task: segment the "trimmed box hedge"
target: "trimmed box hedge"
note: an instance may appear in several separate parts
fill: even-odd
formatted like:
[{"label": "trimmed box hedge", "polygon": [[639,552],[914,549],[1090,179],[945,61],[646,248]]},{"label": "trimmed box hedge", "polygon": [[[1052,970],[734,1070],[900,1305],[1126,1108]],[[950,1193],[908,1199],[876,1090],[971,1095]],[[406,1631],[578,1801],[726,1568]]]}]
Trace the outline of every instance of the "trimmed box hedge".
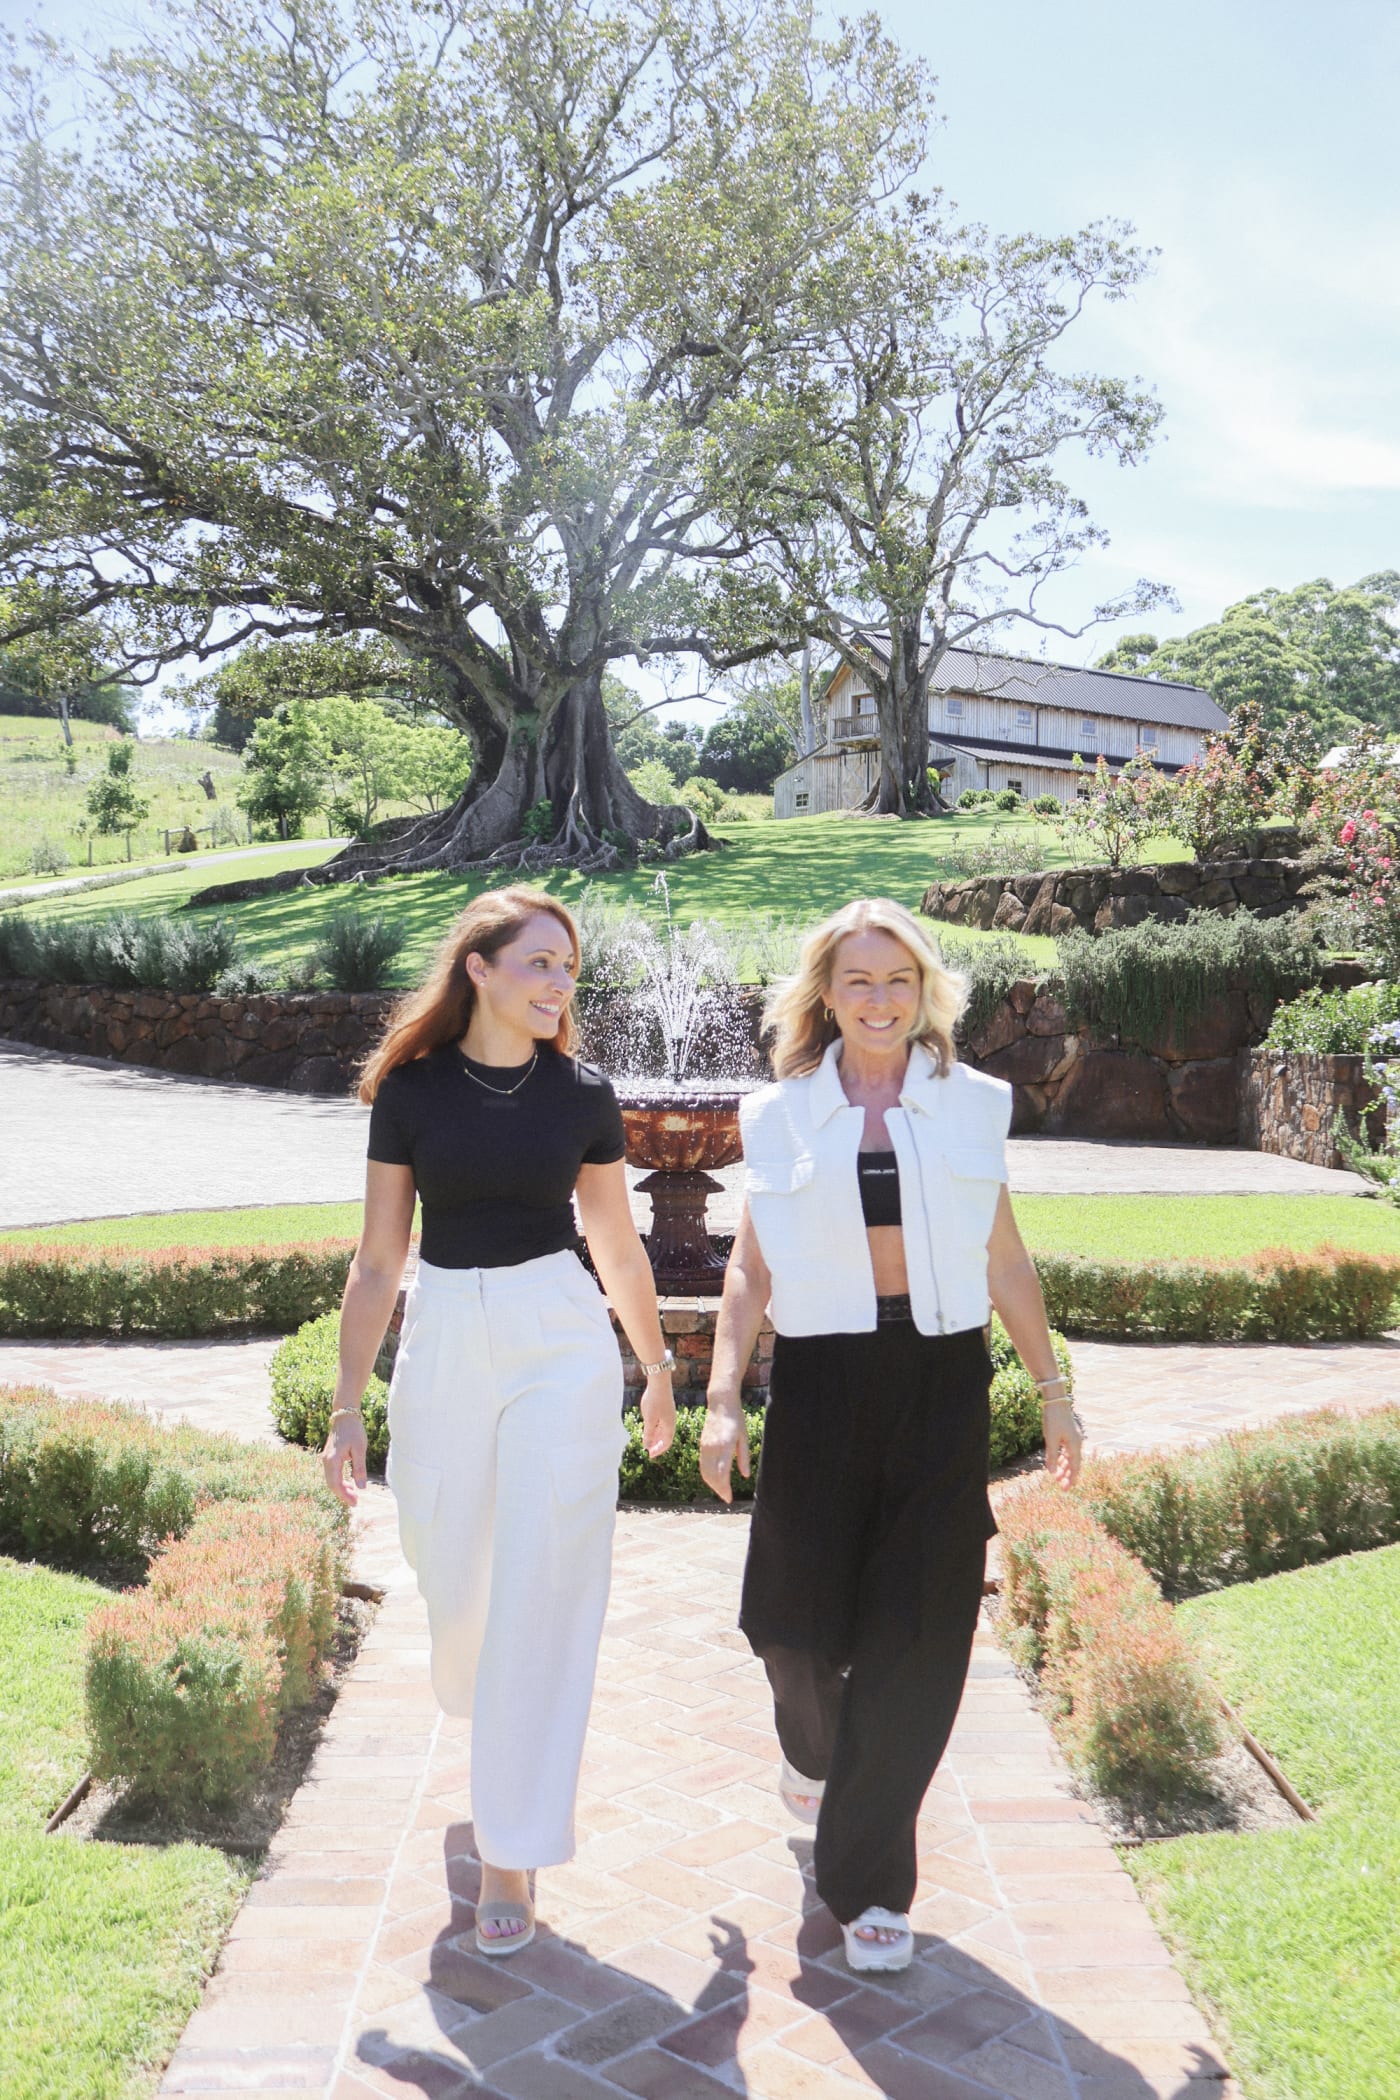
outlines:
[{"label": "trimmed box hedge", "polygon": [[1254,1431],[1234,1433],[1201,1448],[1091,1460],[1081,1475],[1081,1495],[1099,1522],[1150,1571],[1165,1596],[1173,1600],[1400,1541],[1400,1407],[1388,1406],[1351,1418],[1328,1408]]},{"label": "trimmed box hedge", "polygon": [[85,1684],[93,1772],[178,1805],[222,1801],[247,1784],[271,1759],[282,1715],[308,1697],[330,1641],[349,1532],[347,1513],[325,1487],[318,1465],[303,1453],[252,1446],[180,1425],[167,1427],[119,1406],[61,1399],[46,1388],[0,1388],[0,1549],[70,1565],[126,1573],[145,1564],[146,1582],[119,1594],[91,1622]]},{"label": "trimmed box hedge", "polygon": [[332,1637],[341,1572],[338,1544],[323,1525],[294,1503],[215,1504],[198,1515],[188,1532],[154,1559],[146,1585],[128,1591],[93,1615],[89,1628],[85,1689],[92,1773],[100,1780],[120,1780],[167,1803],[201,1806],[235,1798],[272,1759],[281,1719],[310,1696]]},{"label": "trimmed box hedge", "polygon": [[1104,1338],[1188,1341],[1261,1341],[1354,1340],[1378,1336],[1394,1324],[1400,1281],[1400,1258],[1322,1245],[1312,1250],[1268,1249],[1234,1263],[1161,1261],[1114,1263],[1046,1253],[1035,1255],[1050,1320],[1066,1333]]},{"label": "trimmed box hedge", "polygon": [[185,1252],[90,1250],[62,1244],[0,1248],[0,1334],[14,1336],[101,1334],[185,1338],[252,1330],[287,1332],[339,1303],[355,1246],[353,1239],[333,1239],[272,1251],[251,1247]]},{"label": "trimmed box hedge", "polygon": [[[339,1306],[355,1242],[329,1239],[281,1249],[227,1248],[188,1252],[88,1249],[62,1243],[0,1248],[0,1336],[105,1334],[178,1338],[257,1330],[290,1333]],[[1311,1250],[1266,1249],[1235,1262],[1130,1261],[1118,1263],[1044,1252],[1034,1255],[1052,1325],[1067,1333],[1118,1339],[1285,1341],[1367,1338],[1386,1331],[1397,1317],[1400,1258],[1325,1245]]]},{"label": "trimmed box hedge", "polygon": [[1013,1651],[1021,1662],[1039,1670],[1059,1738],[1069,1760],[1106,1794],[1163,1804],[1200,1788],[1221,1741],[1215,1702],[1206,1673],[1143,1566],[1099,1525],[1081,1499],[1042,1481],[1006,1499],[998,1513],[1003,1569],[1002,1599]]}]

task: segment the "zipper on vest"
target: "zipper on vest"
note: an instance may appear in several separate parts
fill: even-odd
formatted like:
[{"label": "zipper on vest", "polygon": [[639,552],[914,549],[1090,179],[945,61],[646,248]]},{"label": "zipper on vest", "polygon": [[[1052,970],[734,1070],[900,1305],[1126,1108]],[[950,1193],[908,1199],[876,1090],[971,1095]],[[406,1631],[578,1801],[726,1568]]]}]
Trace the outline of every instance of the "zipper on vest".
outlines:
[{"label": "zipper on vest", "polygon": [[932,1280],[936,1305],[936,1330],[940,1336],[948,1331],[933,1252],[933,1222],[928,1207],[923,1162],[916,1134],[912,1126],[908,1111],[906,1110],[906,1128],[914,1155],[919,1181],[920,1202],[924,1217],[930,1274]]}]

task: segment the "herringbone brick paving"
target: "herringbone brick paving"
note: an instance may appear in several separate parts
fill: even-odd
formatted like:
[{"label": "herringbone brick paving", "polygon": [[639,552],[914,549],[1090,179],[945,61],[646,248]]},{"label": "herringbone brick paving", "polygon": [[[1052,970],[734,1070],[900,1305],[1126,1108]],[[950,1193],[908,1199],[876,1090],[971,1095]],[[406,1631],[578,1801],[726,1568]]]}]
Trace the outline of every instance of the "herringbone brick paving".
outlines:
[{"label": "herringbone brick paving", "polygon": [[766,1683],[733,1625],[747,1525],[742,1515],[624,1513],[580,1801],[577,1859],[539,1874],[540,1938],[507,1962],[477,1958],[471,1939],[478,1871],[470,1815],[468,1725],[440,1717],[427,1682],[425,1617],[394,1543],[387,1495],[372,1489],[361,1528],[361,1570],[388,1584],[388,1596],[330,1720],[314,1763],[165,2077],[164,2094],[324,2095],[324,2100],[451,2100],[469,2094],[524,2100],[732,2100],[737,2093],[778,2100],[1163,2100],[1232,2093],[1225,2065],[1105,1836],[1072,1792],[1048,1733],[1000,1650],[982,1634],[953,1744],[924,1805],[915,1966],[902,1976],[856,1979],[844,1966],[837,1928],[810,1889],[810,1836],[779,1804]]}]

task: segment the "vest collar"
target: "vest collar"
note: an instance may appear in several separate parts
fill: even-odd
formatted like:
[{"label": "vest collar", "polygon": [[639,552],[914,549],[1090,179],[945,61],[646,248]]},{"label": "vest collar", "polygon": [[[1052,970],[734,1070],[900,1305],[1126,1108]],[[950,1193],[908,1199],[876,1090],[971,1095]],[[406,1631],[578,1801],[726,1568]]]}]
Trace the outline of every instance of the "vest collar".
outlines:
[{"label": "vest collar", "polygon": [[[820,1128],[841,1109],[850,1107],[839,1077],[839,1055],[841,1044],[839,1039],[828,1046],[820,1063],[810,1077],[813,1122]],[[934,1111],[934,1089],[938,1083],[938,1075],[932,1058],[922,1043],[911,1044],[905,1080],[900,1098],[902,1104],[930,1113]]]}]

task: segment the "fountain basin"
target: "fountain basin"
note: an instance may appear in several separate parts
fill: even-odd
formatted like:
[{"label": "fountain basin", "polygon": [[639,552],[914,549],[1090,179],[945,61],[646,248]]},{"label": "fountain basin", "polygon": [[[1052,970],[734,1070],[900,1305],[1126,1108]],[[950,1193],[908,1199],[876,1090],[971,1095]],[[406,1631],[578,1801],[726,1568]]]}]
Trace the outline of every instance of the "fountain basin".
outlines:
[{"label": "fountain basin", "polygon": [[621,1081],[615,1086],[623,1120],[629,1165],[670,1173],[704,1172],[735,1164],[741,1157],[738,1110],[745,1088],[738,1086]]},{"label": "fountain basin", "polygon": [[628,1165],[651,1169],[639,1189],[651,1196],[653,1213],[647,1248],[657,1285],[664,1291],[717,1295],[722,1288],[725,1260],[712,1245],[705,1219],[708,1196],[722,1188],[709,1171],[737,1163],[741,1156],[738,1109],[746,1087],[741,1084],[666,1081],[620,1082],[615,1089],[622,1113]]}]

